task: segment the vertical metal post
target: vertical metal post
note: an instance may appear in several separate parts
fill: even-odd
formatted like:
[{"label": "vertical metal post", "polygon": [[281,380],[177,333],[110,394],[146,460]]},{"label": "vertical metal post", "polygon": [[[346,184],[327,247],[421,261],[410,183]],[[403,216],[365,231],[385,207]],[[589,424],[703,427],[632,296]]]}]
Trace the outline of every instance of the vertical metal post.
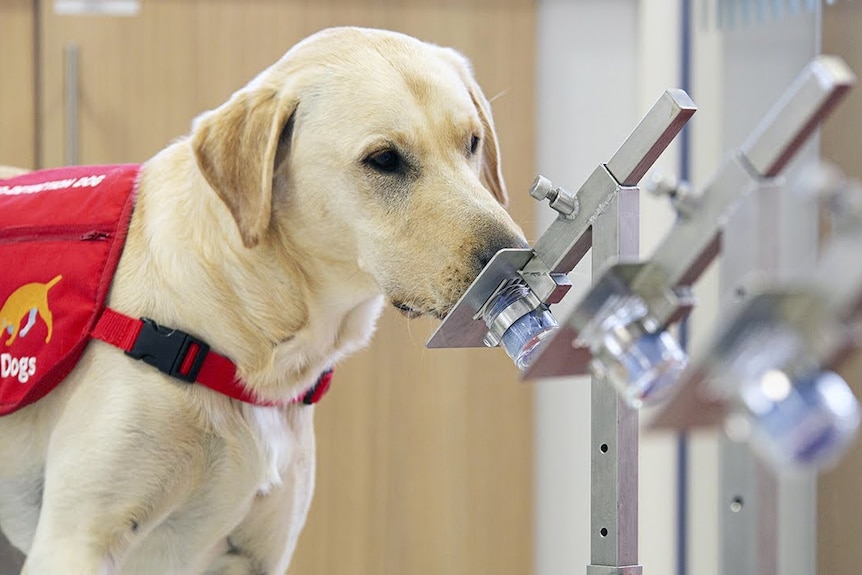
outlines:
[{"label": "vertical metal post", "polygon": [[[810,477],[792,487],[787,481],[780,481],[755,460],[748,447],[725,442],[720,447],[719,528],[722,575],[758,574],[781,575],[800,574],[813,575],[816,540],[813,520],[801,522],[797,517],[808,514],[815,504],[814,496],[805,492],[813,489],[814,479]],[[751,126],[789,82],[797,76],[799,68],[819,52],[816,45],[819,26],[815,16],[804,15],[767,26],[742,27],[724,33],[722,51],[724,63],[724,107],[735,112],[723,124],[723,140],[726,146],[734,146],[746,136]],[[725,231],[721,273],[722,293],[732,294],[743,274],[754,269],[785,278],[788,270],[810,268],[816,257],[816,221],[812,224],[816,211],[800,212],[788,189],[759,191],[736,215],[749,222],[733,220]],[[755,251],[775,250],[766,260],[752,261]],[[795,181],[794,169],[791,165],[786,172],[786,182]],[[800,153],[810,159],[816,155],[811,148]],[[721,308],[729,311],[731,303],[725,302]]]},{"label": "vertical metal post", "polygon": [[[626,405],[615,390],[608,384],[593,378],[591,384],[591,563],[587,568],[587,575],[640,575],[642,568],[637,564],[638,540],[638,413]],[[622,188],[593,225],[592,270],[594,278],[611,261],[621,256],[634,258],[639,253],[639,200],[637,188]]]},{"label": "vertical metal post", "polygon": [[[789,479],[779,477],[756,458],[747,445],[722,439],[720,445],[720,511],[722,574],[727,575],[810,575],[814,573],[816,532],[814,527],[816,478],[813,473]],[[747,297],[743,280],[751,272],[767,273],[771,277],[785,280],[811,269],[817,258],[817,210],[789,190],[769,187],[749,196],[725,228],[721,278],[722,291],[730,299],[721,306],[728,310]]]},{"label": "vertical metal post", "polygon": [[[722,561],[721,573],[725,575],[761,575],[775,572],[773,560],[776,554],[775,534],[777,529],[774,490],[761,489],[771,482],[771,477],[755,457],[747,445],[734,442],[722,437],[719,444],[720,462],[719,504],[720,546]],[[720,279],[721,292],[730,300],[721,302],[721,307],[728,310],[745,300],[746,292],[741,282],[750,273],[759,270],[775,268],[774,254],[763,245],[760,234],[766,231],[775,232],[774,212],[764,209],[762,203],[768,194],[777,194],[778,190],[770,189],[758,191],[747,197],[724,229]]]}]

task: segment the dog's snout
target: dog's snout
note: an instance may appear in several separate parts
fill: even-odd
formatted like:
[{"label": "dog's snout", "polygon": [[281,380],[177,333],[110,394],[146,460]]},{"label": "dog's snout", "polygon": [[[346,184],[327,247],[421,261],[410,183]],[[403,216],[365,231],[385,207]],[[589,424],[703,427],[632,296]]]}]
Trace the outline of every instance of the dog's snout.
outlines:
[{"label": "dog's snout", "polygon": [[499,250],[510,248],[525,249],[530,247],[524,238],[514,234],[508,233],[503,234],[496,234],[488,238],[481,246],[475,255],[477,268],[477,273],[483,269],[490,261]]}]

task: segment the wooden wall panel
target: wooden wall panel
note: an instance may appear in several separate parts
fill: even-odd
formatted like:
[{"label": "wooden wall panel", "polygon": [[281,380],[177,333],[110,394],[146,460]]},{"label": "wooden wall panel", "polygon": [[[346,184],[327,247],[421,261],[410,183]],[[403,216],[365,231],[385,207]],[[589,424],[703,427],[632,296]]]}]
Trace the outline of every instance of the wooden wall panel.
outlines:
[{"label": "wooden wall panel", "polygon": [[[411,574],[523,574],[532,571],[532,503],[533,433],[531,388],[517,381],[516,370],[500,350],[424,350],[424,343],[436,322],[406,319],[387,311],[372,346],[338,367],[332,392],[317,409],[319,476],[314,504],[290,573]],[[82,163],[142,161],[189,128],[193,116],[220,103],[299,39],[323,27],[346,24],[390,28],[459,49],[472,59],[479,81],[493,102],[514,216],[529,233],[533,212],[527,189],[534,175],[534,8],[529,0],[482,0],[430,2],[423,0],[250,1],[144,0],[141,14],[136,18],[58,17],[43,2],[42,149],[47,166],[63,163],[62,50],[67,41],[80,44],[81,116],[80,158]]]},{"label": "wooden wall panel", "polygon": [[[825,123],[822,132],[821,148],[823,157],[837,164],[844,172],[853,177],[862,179],[862,164],[859,160],[862,149],[862,87],[857,85]],[[839,2],[831,6],[825,7],[823,17],[822,50],[823,54],[834,54],[842,57],[854,71],[858,77],[862,77],[862,9],[862,5],[856,2]]]},{"label": "wooden wall panel", "polygon": [[35,148],[35,69],[35,0],[4,0],[0,5],[0,164],[32,168],[36,165]]},{"label": "wooden wall panel", "polygon": [[[845,573],[858,572],[862,563],[862,548],[858,541],[862,528],[862,441],[857,440],[852,449],[834,470],[822,475],[818,485],[818,568],[817,573]],[[857,86],[826,123],[822,131],[821,148],[823,157],[835,163],[849,176],[862,180],[862,87]],[[823,53],[838,55],[845,59],[858,76],[862,77],[862,5],[857,2],[839,2],[824,8],[823,27]],[[862,398],[862,357],[843,368],[843,374],[858,398]]]},{"label": "wooden wall panel", "polygon": [[[36,166],[35,143],[36,126],[35,117],[35,0],[4,0],[0,5],[0,164],[31,168]],[[21,565],[22,557],[0,533],[0,573],[17,573]]]}]

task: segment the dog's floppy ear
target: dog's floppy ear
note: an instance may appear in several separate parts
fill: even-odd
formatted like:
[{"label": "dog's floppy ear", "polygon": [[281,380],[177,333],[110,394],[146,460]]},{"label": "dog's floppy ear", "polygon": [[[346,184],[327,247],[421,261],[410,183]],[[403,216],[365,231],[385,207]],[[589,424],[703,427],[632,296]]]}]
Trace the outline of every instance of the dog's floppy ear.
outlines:
[{"label": "dog's floppy ear", "polygon": [[279,148],[282,133],[297,105],[297,100],[270,88],[260,88],[236,93],[230,100],[218,108],[201,116],[194,124],[192,139],[192,145],[198,166],[207,181],[228,207],[238,226],[244,245],[250,248],[257,245],[270,225],[274,166]]},{"label": "dog's floppy ear", "polygon": [[490,104],[474,80],[473,87],[470,91],[472,100],[478,111],[485,133],[485,140],[483,148],[483,155],[482,180],[484,184],[492,193],[499,203],[505,207],[508,205],[508,197],[500,163],[500,154],[498,138],[494,127]]},{"label": "dog's floppy ear", "polygon": [[483,184],[504,207],[508,205],[508,197],[500,163],[500,150],[491,110],[491,106],[474,77],[469,61],[457,51],[448,48],[443,51],[453,64],[467,88],[481,121],[485,133],[483,147],[483,160],[481,178]]}]

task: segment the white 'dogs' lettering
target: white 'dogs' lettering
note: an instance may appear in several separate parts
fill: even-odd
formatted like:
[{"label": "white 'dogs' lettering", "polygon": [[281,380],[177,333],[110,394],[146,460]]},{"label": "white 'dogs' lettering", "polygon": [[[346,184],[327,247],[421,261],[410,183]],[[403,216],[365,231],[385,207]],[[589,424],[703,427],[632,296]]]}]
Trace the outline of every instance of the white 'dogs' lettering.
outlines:
[{"label": "white 'dogs' lettering", "polygon": [[36,369],[36,357],[23,357],[17,358],[8,353],[4,353],[0,355],[0,377],[4,378],[11,377],[16,377],[21,384],[26,383],[31,376],[35,375]]}]

